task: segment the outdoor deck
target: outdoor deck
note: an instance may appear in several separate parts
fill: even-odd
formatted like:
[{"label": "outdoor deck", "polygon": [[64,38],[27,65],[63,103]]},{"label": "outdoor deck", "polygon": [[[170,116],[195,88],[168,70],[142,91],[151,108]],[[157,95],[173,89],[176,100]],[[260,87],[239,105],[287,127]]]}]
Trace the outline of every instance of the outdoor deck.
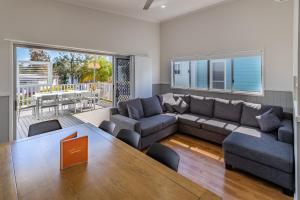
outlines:
[{"label": "outdoor deck", "polygon": [[43,119],[39,120],[31,115],[25,116],[20,117],[17,128],[17,139],[22,139],[27,137],[28,135],[29,126],[32,124],[38,123],[44,121],[56,119],[58,119],[61,124],[63,128],[65,128],[82,124],[83,122],[72,115],[73,114],[68,113],[70,114],[61,115],[57,117],[52,113],[52,114],[47,117],[48,118],[44,117]]},{"label": "outdoor deck", "polygon": [[[32,124],[38,123],[44,121],[56,119],[60,122],[63,128],[79,125],[83,123],[85,123],[84,122],[76,117],[76,115],[73,110],[66,110],[62,113],[60,113],[57,117],[55,114],[53,110],[47,111],[49,112],[44,112],[40,119],[38,119],[33,115],[31,110],[27,110],[22,112],[17,122],[17,139],[22,139],[27,137],[28,135],[29,126]],[[111,104],[103,102],[102,101],[101,105],[96,105],[96,106],[95,110],[98,110],[110,107],[112,105]],[[88,109],[84,109],[82,113],[86,113],[95,111],[93,109],[87,108]],[[79,112],[81,111],[77,110],[77,114],[81,113]]]}]

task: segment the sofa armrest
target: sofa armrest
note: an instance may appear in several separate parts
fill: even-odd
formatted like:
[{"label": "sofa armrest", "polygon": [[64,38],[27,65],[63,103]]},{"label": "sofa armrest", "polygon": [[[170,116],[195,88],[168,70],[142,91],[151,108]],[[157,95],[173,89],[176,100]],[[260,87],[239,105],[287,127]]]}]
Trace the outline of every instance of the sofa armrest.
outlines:
[{"label": "sofa armrest", "polygon": [[115,123],[116,125],[116,127],[114,131],[114,135],[115,135],[122,129],[127,129],[135,131],[139,133],[140,133],[140,125],[139,121],[135,120],[125,116],[118,114],[111,116],[111,121]]},{"label": "sofa armrest", "polygon": [[281,124],[278,130],[278,141],[285,142],[285,143],[292,144],[293,146],[294,141],[293,124],[291,120],[283,120],[281,123]]},{"label": "sofa armrest", "polygon": [[113,115],[120,114],[119,111],[119,109],[115,107],[111,107],[113,108],[110,108],[110,115],[112,116]]}]

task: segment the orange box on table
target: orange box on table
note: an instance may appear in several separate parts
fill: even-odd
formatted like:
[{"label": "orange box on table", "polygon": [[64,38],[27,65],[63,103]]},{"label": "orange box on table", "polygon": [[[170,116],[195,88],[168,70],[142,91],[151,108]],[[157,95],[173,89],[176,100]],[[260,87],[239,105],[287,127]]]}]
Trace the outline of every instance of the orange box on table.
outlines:
[{"label": "orange box on table", "polygon": [[75,133],[61,140],[60,145],[60,169],[62,170],[73,166],[79,164],[84,163],[88,161],[88,136],[85,136],[77,137],[77,133]]}]

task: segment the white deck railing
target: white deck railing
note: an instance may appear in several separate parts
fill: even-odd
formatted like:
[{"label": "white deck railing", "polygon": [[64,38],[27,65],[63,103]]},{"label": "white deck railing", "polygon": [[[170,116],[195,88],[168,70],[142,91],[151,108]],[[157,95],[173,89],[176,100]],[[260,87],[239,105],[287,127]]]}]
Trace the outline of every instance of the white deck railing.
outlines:
[{"label": "white deck railing", "polygon": [[41,93],[62,92],[66,92],[74,90],[80,91],[84,90],[88,90],[92,91],[97,94],[98,98],[103,100],[112,101],[113,93],[113,88],[112,83],[98,82],[100,83],[88,83],[72,84],[50,85],[32,85],[20,86],[17,90],[17,101],[19,107],[26,107],[32,105],[34,102],[34,98],[33,98],[36,93]]}]

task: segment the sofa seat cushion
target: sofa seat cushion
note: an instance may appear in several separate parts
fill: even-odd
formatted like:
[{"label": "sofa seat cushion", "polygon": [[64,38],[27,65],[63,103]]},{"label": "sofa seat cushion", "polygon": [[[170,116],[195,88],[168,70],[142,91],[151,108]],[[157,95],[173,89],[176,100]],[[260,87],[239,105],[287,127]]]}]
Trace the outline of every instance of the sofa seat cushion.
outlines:
[{"label": "sofa seat cushion", "polygon": [[263,132],[258,133],[257,129],[252,129],[252,134],[249,135],[251,128],[244,127],[239,129],[238,129],[226,138],[223,143],[223,147],[225,152],[229,152],[233,154],[237,155],[255,162],[275,168],[283,171],[289,173],[293,173],[294,169],[293,167],[294,163],[293,154],[293,146],[289,144],[277,141],[275,136],[271,134],[261,133]]},{"label": "sofa seat cushion", "polygon": [[195,114],[194,114],[188,113],[190,114],[182,114],[178,115],[178,121],[183,124],[186,125],[187,125],[197,128],[201,128],[201,127],[202,122],[209,120],[209,118],[208,117]]},{"label": "sofa seat cushion", "polygon": [[214,118],[211,119],[206,121],[202,123],[202,128],[206,130],[218,133],[226,136],[233,132],[233,131],[239,127],[239,124],[235,122],[228,121]]},{"label": "sofa seat cushion", "polygon": [[159,114],[161,115],[156,115],[151,117],[145,118],[139,120],[140,126],[140,132],[142,137],[145,137],[155,133],[156,132],[160,131],[160,130],[169,126],[176,123],[177,121],[177,120],[176,116],[172,116],[167,114]]}]

